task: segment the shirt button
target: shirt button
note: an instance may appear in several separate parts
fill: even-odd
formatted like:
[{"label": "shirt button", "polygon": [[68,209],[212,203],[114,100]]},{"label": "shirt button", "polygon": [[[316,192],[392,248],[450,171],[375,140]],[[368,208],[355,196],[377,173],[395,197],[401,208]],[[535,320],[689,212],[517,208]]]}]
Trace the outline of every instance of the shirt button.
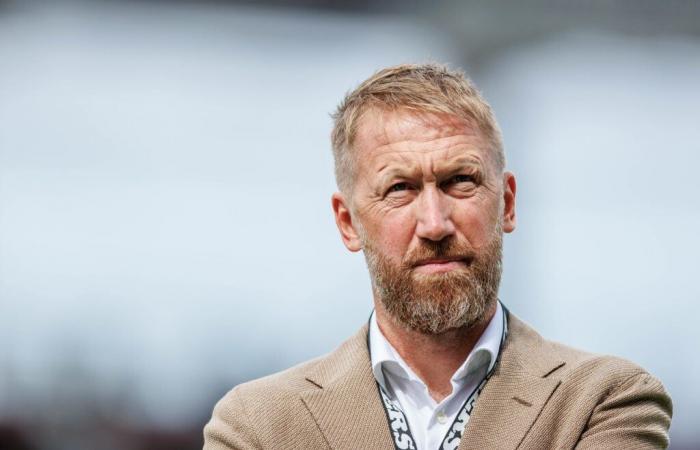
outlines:
[{"label": "shirt button", "polygon": [[437,415],[437,421],[441,424],[443,424],[447,423],[448,418],[447,417],[442,410]]}]

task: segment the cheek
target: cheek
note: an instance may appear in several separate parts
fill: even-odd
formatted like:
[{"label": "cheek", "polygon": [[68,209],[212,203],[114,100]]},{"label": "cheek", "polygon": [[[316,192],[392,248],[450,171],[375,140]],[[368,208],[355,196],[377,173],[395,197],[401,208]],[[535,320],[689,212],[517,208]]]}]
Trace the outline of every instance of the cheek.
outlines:
[{"label": "cheek", "polygon": [[453,220],[458,231],[470,244],[473,248],[478,249],[488,244],[493,237],[494,230],[496,229],[497,213],[497,208],[493,208],[492,205],[470,205],[457,210],[453,215]]},{"label": "cheek", "polygon": [[384,217],[379,226],[374,234],[375,244],[381,248],[383,253],[396,261],[401,261],[412,240],[414,228],[414,223],[409,215],[397,215],[392,217]]}]

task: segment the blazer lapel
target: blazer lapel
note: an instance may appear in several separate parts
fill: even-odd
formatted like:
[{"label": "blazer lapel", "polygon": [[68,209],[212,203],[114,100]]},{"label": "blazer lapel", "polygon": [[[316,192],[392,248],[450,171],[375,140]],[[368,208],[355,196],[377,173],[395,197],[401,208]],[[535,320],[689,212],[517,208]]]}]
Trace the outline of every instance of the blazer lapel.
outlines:
[{"label": "blazer lapel", "polygon": [[302,400],[312,415],[331,448],[338,450],[364,448],[394,450],[393,442],[389,431],[387,419],[381,403],[375,380],[371,370],[369,353],[367,347],[367,326],[365,325],[356,335],[347,341],[331,355],[312,369],[306,378],[316,386],[302,393]]},{"label": "blazer lapel", "polygon": [[459,450],[488,448],[509,449],[517,448],[560,383],[560,379],[555,374],[556,370],[564,365],[564,361],[556,358],[555,354],[542,346],[546,344],[539,335],[514,316],[509,314],[509,334],[503,349],[499,364],[478,399],[474,411],[464,431]]},{"label": "blazer lapel", "polygon": [[[461,439],[459,450],[489,448],[516,449],[532,426],[549,399],[561,382],[556,371],[565,364],[537,333],[513,315],[508,313],[509,334],[503,348],[500,360],[491,378],[482,392]],[[385,450],[394,450],[393,442],[371,369],[367,341],[367,325],[338,349],[311,369],[306,378],[311,384],[309,389],[302,392],[301,398],[331,448],[336,450],[366,448]]]}]

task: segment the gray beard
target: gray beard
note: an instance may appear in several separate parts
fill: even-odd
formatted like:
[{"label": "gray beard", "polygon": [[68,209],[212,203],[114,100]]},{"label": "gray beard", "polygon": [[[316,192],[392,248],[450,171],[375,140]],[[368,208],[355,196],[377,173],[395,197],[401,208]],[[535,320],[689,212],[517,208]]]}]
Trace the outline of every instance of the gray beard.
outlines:
[{"label": "gray beard", "polygon": [[436,335],[460,327],[471,327],[482,321],[497,299],[502,270],[502,232],[499,226],[491,241],[478,253],[451,238],[438,242],[425,241],[419,248],[406,257],[410,261],[428,258],[461,255],[469,255],[467,268],[444,273],[428,274],[415,273],[409,261],[397,266],[375,250],[371,243],[365,241],[364,252],[371,278],[374,292],[393,322],[405,328],[425,334]]}]

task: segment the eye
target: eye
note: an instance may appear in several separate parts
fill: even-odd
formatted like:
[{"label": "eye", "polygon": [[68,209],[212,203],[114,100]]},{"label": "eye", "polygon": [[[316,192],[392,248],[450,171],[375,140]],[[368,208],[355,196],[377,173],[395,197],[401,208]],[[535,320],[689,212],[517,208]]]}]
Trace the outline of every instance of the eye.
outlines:
[{"label": "eye", "polygon": [[475,182],[475,178],[471,175],[463,174],[458,174],[453,177],[450,181],[453,183],[459,183],[468,182],[472,183]]},{"label": "eye", "polygon": [[453,185],[462,185],[467,183],[471,184],[475,184],[477,181],[475,176],[467,174],[457,174],[446,180],[443,184],[446,187]]},{"label": "eye", "polygon": [[388,189],[387,193],[397,192],[404,191],[410,189],[410,185],[408,183],[404,182],[400,182],[393,185]]},{"label": "eye", "polygon": [[476,175],[464,174],[457,174],[444,181],[441,185],[443,190],[453,190],[456,192],[464,192],[462,193],[470,192],[477,187],[478,183],[478,178]]}]

